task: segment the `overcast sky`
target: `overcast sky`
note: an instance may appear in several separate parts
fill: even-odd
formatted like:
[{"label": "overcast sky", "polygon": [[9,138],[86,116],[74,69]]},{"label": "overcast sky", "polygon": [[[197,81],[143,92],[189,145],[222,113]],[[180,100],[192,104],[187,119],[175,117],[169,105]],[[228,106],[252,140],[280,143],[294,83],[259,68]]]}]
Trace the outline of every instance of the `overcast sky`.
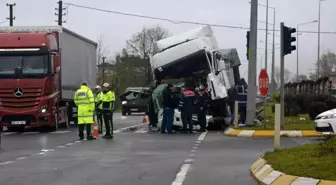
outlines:
[{"label": "overcast sky", "polygon": [[[250,13],[250,7],[249,0],[167,0],[165,1],[159,0],[65,0],[65,2],[105,9],[178,20],[182,20],[202,22],[213,24],[231,25],[236,26],[249,27]],[[171,34],[182,32],[194,28],[199,27],[198,25],[176,24],[167,22],[112,14],[77,8],[70,6],[65,17],[67,22],[64,26],[84,36],[96,41],[99,35],[103,34],[112,53],[119,52],[125,45],[125,41],[134,33],[140,30],[144,26],[151,26],[160,25],[168,29]],[[6,7],[6,3],[16,2],[14,14],[16,18],[14,25],[30,26],[39,25],[56,25],[55,9],[57,6],[57,0],[0,0],[0,23],[8,17],[8,7]],[[286,25],[294,27],[301,23],[306,22],[313,21],[318,19],[318,0],[269,0],[269,6],[276,8],[276,29],[279,29],[280,22],[285,22]],[[242,76],[247,75],[246,47],[246,30],[242,29],[217,28],[213,26],[219,45],[223,48],[237,48],[243,65],[241,69]],[[299,38],[300,73],[308,73],[310,68],[314,68],[313,62],[317,60],[317,34],[301,34]],[[329,31],[336,32],[336,18],[335,14],[336,0],[323,0],[321,10],[321,31]],[[321,34],[321,53],[328,51],[336,52],[336,34],[332,35]],[[264,49],[265,31],[259,31],[258,36],[258,48],[258,58],[263,60],[262,64],[264,65]],[[287,57],[285,66],[294,73],[296,73],[296,51]],[[317,31],[317,23],[312,23],[300,27],[300,30]],[[266,21],[266,12],[264,7],[259,7],[259,21]],[[269,22],[273,24],[273,10],[269,8]],[[276,65],[279,65],[279,48],[276,51]],[[270,70],[272,56],[270,51],[268,58],[268,65]],[[265,23],[259,23],[258,28],[265,28]],[[259,0],[259,4],[266,4],[266,0]],[[269,43],[272,42],[272,34],[268,37]],[[269,50],[271,51],[273,45],[269,44]],[[279,43],[279,37],[276,37],[276,43]],[[8,25],[7,21],[0,26]],[[268,29],[273,29],[271,24]]]}]

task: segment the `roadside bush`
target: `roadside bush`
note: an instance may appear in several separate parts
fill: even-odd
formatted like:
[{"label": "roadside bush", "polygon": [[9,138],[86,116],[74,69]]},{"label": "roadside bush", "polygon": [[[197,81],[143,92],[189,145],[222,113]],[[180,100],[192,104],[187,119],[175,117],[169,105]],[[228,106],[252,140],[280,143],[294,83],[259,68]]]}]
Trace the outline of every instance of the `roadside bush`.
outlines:
[{"label": "roadside bush", "polygon": [[309,107],[309,111],[308,113],[311,120],[313,120],[317,117],[316,116],[323,112],[328,110],[327,104],[325,102],[321,102],[315,101],[316,102],[311,102],[310,106]]},{"label": "roadside bush", "polygon": [[276,92],[272,94],[272,99],[274,103],[280,103],[280,93]]},{"label": "roadside bush", "polygon": [[299,108],[299,112],[300,114],[304,114],[308,112],[309,110],[309,102],[311,98],[309,95],[305,95],[301,94],[302,95],[296,95],[295,98],[295,102],[296,104]]},{"label": "roadside bush", "polygon": [[297,116],[300,112],[300,107],[297,105],[296,100],[296,96],[294,95],[288,94],[290,95],[286,95],[284,100],[285,104],[285,116]]},{"label": "roadside bush", "polygon": [[319,144],[318,150],[319,156],[335,156],[336,158],[336,138],[334,137],[330,137],[330,138],[323,142]]}]

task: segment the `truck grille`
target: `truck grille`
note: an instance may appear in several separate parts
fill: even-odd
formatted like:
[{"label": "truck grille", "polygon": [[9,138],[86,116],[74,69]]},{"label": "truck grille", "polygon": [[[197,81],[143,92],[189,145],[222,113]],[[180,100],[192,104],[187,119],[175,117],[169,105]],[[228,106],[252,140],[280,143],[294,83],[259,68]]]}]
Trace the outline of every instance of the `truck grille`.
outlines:
[{"label": "truck grille", "polygon": [[19,108],[31,108],[35,107],[39,105],[39,101],[42,93],[42,89],[40,88],[22,88],[23,92],[23,95],[20,97],[16,97],[14,94],[14,89],[10,88],[12,89],[1,89],[0,92],[0,100],[2,104],[1,106],[4,108],[18,109]]}]

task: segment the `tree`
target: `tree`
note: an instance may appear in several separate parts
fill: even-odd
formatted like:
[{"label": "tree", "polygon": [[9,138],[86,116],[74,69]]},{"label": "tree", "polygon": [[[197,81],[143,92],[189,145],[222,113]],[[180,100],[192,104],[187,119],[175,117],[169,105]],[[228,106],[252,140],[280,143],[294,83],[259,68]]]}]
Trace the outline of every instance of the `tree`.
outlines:
[{"label": "tree", "polygon": [[299,82],[303,81],[304,80],[308,80],[308,79],[307,75],[303,74],[300,74],[298,77]]},{"label": "tree", "polygon": [[152,79],[152,75],[151,66],[149,60],[149,56],[155,54],[154,44],[159,40],[165,38],[169,35],[168,34],[167,30],[159,26],[155,26],[157,27],[148,28],[144,27],[141,31],[132,35],[131,39],[127,40],[126,44],[127,44],[127,52],[142,59],[144,59],[142,69],[147,78],[147,83],[149,83]]},{"label": "tree", "polygon": [[[281,80],[280,82],[281,78],[281,74],[280,67],[278,66],[276,66],[275,71],[275,79],[276,83],[280,86]],[[284,83],[288,83],[290,81],[291,73],[292,75],[291,71],[285,68],[284,71]]]},{"label": "tree", "polygon": [[102,58],[104,57],[108,57],[109,53],[110,53],[108,48],[106,44],[104,42],[104,36],[102,34],[98,37],[97,42],[97,58],[96,63],[98,67],[97,80],[97,84],[101,83],[102,82],[103,72],[102,68],[106,69],[105,68],[102,64]]},{"label": "tree", "polygon": [[[332,52],[328,52],[324,54],[320,57],[320,63],[319,61],[320,67],[320,77],[328,76],[331,72],[335,71],[336,67],[336,54]],[[316,62],[316,66],[318,65]]]}]

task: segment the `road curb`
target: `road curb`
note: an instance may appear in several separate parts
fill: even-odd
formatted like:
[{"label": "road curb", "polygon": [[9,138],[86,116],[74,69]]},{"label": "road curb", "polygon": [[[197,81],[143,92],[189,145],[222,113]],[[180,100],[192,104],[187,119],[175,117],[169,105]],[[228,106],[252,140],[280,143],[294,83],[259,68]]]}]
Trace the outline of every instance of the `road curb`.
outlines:
[{"label": "road curb", "polygon": [[285,174],[279,171],[274,170],[271,165],[267,164],[266,160],[262,158],[259,158],[258,160],[254,162],[250,169],[251,176],[259,183],[257,184],[266,185],[298,185],[302,184],[317,185],[335,185],[336,181],[329,181],[317,179],[302,177],[294,176]]},{"label": "road curb", "polygon": [[[224,131],[224,135],[228,136],[239,137],[274,137],[274,131],[270,130],[239,130],[229,127]],[[285,131],[280,131],[280,135],[283,137],[321,137],[325,136],[325,135],[318,133],[314,130],[283,130]]]}]

